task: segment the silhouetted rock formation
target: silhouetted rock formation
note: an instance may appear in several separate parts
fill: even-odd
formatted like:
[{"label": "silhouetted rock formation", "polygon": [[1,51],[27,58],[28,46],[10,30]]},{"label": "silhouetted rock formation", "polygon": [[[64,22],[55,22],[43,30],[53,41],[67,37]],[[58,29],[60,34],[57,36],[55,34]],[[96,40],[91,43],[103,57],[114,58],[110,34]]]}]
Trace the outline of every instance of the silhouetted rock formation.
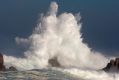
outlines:
[{"label": "silhouetted rock formation", "polygon": [[116,60],[110,60],[110,61],[105,68],[102,69],[105,71],[119,71],[119,58],[114,59]]},{"label": "silhouetted rock formation", "polygon": [[55,58],[54,56],[54,58],[48,60],[48,64],[49,62],[50,66],[55,67],[61,67],[61,66],[58,61],[56,56]]},{"label": "silhouetted rock formation", "polygon": [[6,69],[4,65],[4,61],[3,56],[4,55],[0,54],[0,71],[4,71]]},{"label": "silhouetted rock formation", "polygon": [[18,70],[14,67],[12,66],[8,68],[10,69],[6,69],[4,65],[4,59],[2,54],[0,52],[0,71],[14,71]]},{"label": "silhouetted rock formation", "polygon": [[11,71],[17,71],[17,69],[15,67],[11,66],[11,68],[10,66],[8,70]]}]

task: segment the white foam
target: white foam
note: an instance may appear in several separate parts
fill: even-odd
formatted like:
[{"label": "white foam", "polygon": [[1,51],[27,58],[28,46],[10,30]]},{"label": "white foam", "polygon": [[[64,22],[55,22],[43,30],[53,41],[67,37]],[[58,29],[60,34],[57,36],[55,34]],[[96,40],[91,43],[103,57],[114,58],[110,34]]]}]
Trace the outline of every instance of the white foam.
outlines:
[{"label": "white foam", "polygon": [[79,69],[74,68],[70,69],[65,69],[64,72],[67,72],[73,75],[75,75],[73,76],[79,78],[79,80],[119,80],[119,74],[117,73],[107,73],[103,71],[89,70],[83,69]]}]

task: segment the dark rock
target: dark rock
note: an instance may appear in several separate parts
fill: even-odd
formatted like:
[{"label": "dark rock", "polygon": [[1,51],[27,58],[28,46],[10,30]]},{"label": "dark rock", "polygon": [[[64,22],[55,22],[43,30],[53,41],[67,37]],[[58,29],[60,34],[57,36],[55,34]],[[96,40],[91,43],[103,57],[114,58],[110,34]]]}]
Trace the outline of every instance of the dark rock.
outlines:
[{"label": "dark rock", "polygon": [[61,67],[61,66],[58,61],[56,56],[55,58],[54,56],[54,58],[48,60],[48,64],[49,62],[50,66],[55,67]]},{"label": "dark rock", "polygon": [[4,65],[4,61],[3,56],[4,55],[0,54],[0,71],[4,71],[6,69]]},{"label": "dark rock", "polygon": [[0,64],[3,65],[4,61],[3,56],[4,55],[0,54]]},{"label": "dark rock", "polygon": [[11,68],[10,66],[8,70],[11,71],[17,71],[17,69],[15,67],[11,66]]},{"label": "dark rock", "polygon": [[8,68],[10,69],[6,69],[5,65],[4,67],[4,58],[2,54],[0,52],[0,71],[14,71],[18,70],[14,67],[12,66]]},{"label": "dark rock", "polygon": [[108,71],[119,71],[119,58],[114,59],[116,60],[110,60],[110,61],[105,68],[102,69],[107,72]]},{"label": "dark rock", "polygon": [[0,71],[5,71],[6,69],[4,65],[0,65]]},{"label": "dark rock", "polygon": [[105,68],[102,69],[105,71],[109,71],[114,64],[116,62],[114,60],[110,60],[110,61]]}]

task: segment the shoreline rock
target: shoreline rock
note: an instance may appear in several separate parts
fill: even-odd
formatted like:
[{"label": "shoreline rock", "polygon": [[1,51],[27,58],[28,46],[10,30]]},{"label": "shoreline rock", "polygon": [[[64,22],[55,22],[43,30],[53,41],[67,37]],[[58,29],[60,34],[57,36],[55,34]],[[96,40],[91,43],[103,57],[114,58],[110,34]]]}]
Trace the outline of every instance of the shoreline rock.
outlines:
[{"label": "shoreline rock", "polygon": [[18,70],[14,67],[13,66],[9,67],[8,71],[16,71]]},{"label": "shoreline rock", "polygon": [[49,59],[48,62],[51,67],[61,67],[60,63],[58,62],[57,57],[56,57]]},{"label": "shoreline rock", "polygon": [[3,56],[4,55],[0,54],[0,71],[5,71],[6,69],[4,65],[4,61]]},{"label": "shoreline rock", "polygon": [[0,71],[17,71],[17,69],[16,68],[12,66],[7,69],[4,64],[4,58],[2,54],[0,52]]},{"label": "shoreline rock", "polygon": [[113,60],[109,60],[111,61],[106,65],[107,66],[102,69],[103,70],[107,72],[111,71],[109,72],[115,72],[119,71],[119,58],[115,58],[115,60],[111,59]]}]

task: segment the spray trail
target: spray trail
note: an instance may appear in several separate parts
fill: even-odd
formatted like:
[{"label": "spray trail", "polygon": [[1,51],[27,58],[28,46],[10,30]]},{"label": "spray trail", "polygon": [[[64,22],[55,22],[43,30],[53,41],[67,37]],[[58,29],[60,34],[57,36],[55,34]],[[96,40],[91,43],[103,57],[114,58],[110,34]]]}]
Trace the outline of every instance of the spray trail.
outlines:
[{"label": "spray trail", "polygon": [[31,36],[28,37],[28,39],[18,38],[17,36],[16,41],[16,42],[22,44],[22,43],[27,44],[29,44],[29,49],[24,52],[25,58],[17,58],[10,56],[8,56],[4,55],[5,61],[5,65],[9,66],[12,65],[20,69],[29,69],[40,68],[44,68],[48,66],[48,59],[50,59],[54,57],[57,57],[59,62],[62,66],[67,68],[68,67],[88,68],[93,69],[99,69],[103,67],[104,67],[108,60],[100,53],[96,52],[92,52],[88,46],[84,43],[81,41],[83,40],[81,37],[81,31],[80,33],[81,28],[80,15],[77,17],[72,14],[73,13],[68,13],[66,12],[59,15],[57,15],[58,7],[58,5],[54,2],[52,2],[50,6],[50,8],[47,14],[47,15],[41,17],[40,20],[40,21],[37,26],[33,32]]}]

